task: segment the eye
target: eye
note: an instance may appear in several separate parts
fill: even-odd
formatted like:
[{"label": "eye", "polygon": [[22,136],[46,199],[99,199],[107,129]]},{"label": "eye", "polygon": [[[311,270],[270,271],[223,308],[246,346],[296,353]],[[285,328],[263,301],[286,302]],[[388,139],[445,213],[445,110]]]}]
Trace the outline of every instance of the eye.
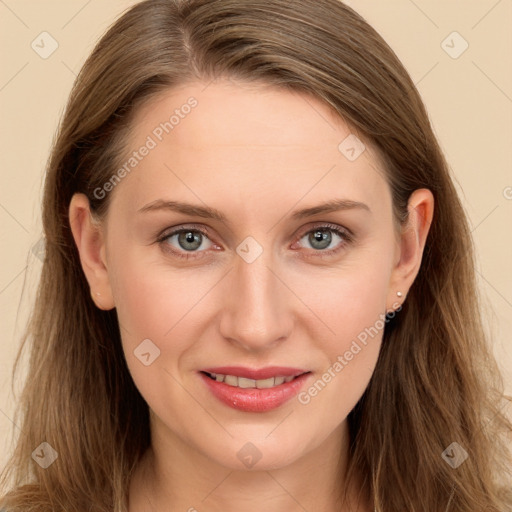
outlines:
[{"label": "eye", "polygon": [[[165,232],[157,239],[163,250],[171,254],[175,257],[186,259],[196,259],[204,257],[208,255],[208,249],[221,249],[212,242],[206,230],[201,227],[191,226],[183,227]],[[309,244],[313,254],[306,257],[316,256],[321,258],[336,254],[353,241],[353,235],[349,230],[336,225],[328,224],[324,224],[315,227],[305,232],[294,245],[305,240]],[[303,246],[302,242],[298,246]]]},{"label": "eye", "polygon": [[171,252],[175,256],[187,259],[201,257],[198,253],[202,253],[214,246],[205,230],[194,227],[182,228],[173,231],[165,233],[157,240],[165,251]]},{"label": "eye", "polygon": [[321,254],[313,254],[316,256],[325,257],[336,253],[344,248],[348,244],[352,242],[353,238],[351,233],[346,229],[339,226],[328,224],[317,226],[303,234],[299,240],[300,241],[305,240],[310,246],[313,251]]}]

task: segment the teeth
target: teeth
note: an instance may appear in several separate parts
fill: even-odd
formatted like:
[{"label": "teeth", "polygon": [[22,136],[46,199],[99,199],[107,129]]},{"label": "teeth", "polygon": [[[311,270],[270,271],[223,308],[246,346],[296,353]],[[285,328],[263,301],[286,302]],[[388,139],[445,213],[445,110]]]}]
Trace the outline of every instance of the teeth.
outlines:
[{"label": "teeth", "polygon": [[280,377],[275,377],[275,386],[280,385],[284,383],[285,377],[279,376]]},{"label": "teeth", "polygon": [[256,381],[256,387],[259,389],[263,389],[270,388],[275,386],[275,379],[273,378],[267,378],[269,379],[265,379]]},{"label": "teeth", "polygon": [[223,382],[228,385],[235,387],[239,387],[243,389],[257,388],[258,389],[266,389],[281,385],[281,384],[290,382],[296,377],[292,376],[280,376],[257,380],[229,375],[210,373],[210,376],[218,382]]},{"label": "teeth", "polygon": [[238,387],[243,388],[255,388],[256,386],[256,381],[257,380],[240,377],[238,377]]},{"label": "teeth", "polygon": [[237,387],[238,385],[238,377],[229,375],[226,375],[225,378],[224,383],[229,385]]}]

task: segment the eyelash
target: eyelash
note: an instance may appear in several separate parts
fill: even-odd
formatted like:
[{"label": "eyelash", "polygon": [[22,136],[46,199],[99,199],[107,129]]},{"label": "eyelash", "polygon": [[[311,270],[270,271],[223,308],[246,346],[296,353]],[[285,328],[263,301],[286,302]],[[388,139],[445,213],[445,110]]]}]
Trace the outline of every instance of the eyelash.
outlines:
[{"label": "eyelash", "polygon": [[[298,242],[305,236],[316,231],[330,231],[339,236],[342,240],[335,249],[323,250],[310,249],[315,253],[312,257],[326,258],[334,255],[343,249],[347,245],[354,242],[353,234],[346,228],[342,228],[336,225],[327,223],[325,224],[317,225],[302,233],[297,239]],[[207,231],[203,228],[199,226],[191,226],[187,227],[181,227],[158,237],[157,241],[161,246],[166,245],[165,252],[170,252],[174,256],[186,260],[204,258],[204,253],[208,250],[198,251],[193,251],[185,252],[170,248],[166,241],[174,236],[184,232],[189,232],[200,233],[207,238],[210,239]]]}]

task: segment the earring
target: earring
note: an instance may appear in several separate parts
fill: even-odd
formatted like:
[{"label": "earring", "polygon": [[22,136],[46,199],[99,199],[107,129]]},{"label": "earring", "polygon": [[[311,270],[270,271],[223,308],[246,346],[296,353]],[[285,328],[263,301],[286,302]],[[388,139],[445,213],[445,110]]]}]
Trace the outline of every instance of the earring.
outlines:
[{"label": "earring", "polygon": [[398,291],[397,294],[398,297],[402,297],[403,296],[402,292]]}]

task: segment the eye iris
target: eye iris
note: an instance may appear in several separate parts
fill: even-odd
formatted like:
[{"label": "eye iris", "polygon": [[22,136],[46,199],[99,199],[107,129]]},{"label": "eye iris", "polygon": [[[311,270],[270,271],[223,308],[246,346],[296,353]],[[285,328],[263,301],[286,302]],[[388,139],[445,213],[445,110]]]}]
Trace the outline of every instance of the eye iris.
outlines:
[{"label": "eye iris", "polygon": [[[325,230],[318,229],[310,233],[309,237],[309,241],[315,249],[324,249],[329,246],[332,240],[332,236],[329,231]],[[316,245],[318,242],[320,246]]]},{"label": "eye iris", "polygon": [[178,234],[178,241],[181,247],[186,250],[194,250],[199,248],[201,244],[201,240],[202,236],[200,233],[191,231],[186,231]]}]

